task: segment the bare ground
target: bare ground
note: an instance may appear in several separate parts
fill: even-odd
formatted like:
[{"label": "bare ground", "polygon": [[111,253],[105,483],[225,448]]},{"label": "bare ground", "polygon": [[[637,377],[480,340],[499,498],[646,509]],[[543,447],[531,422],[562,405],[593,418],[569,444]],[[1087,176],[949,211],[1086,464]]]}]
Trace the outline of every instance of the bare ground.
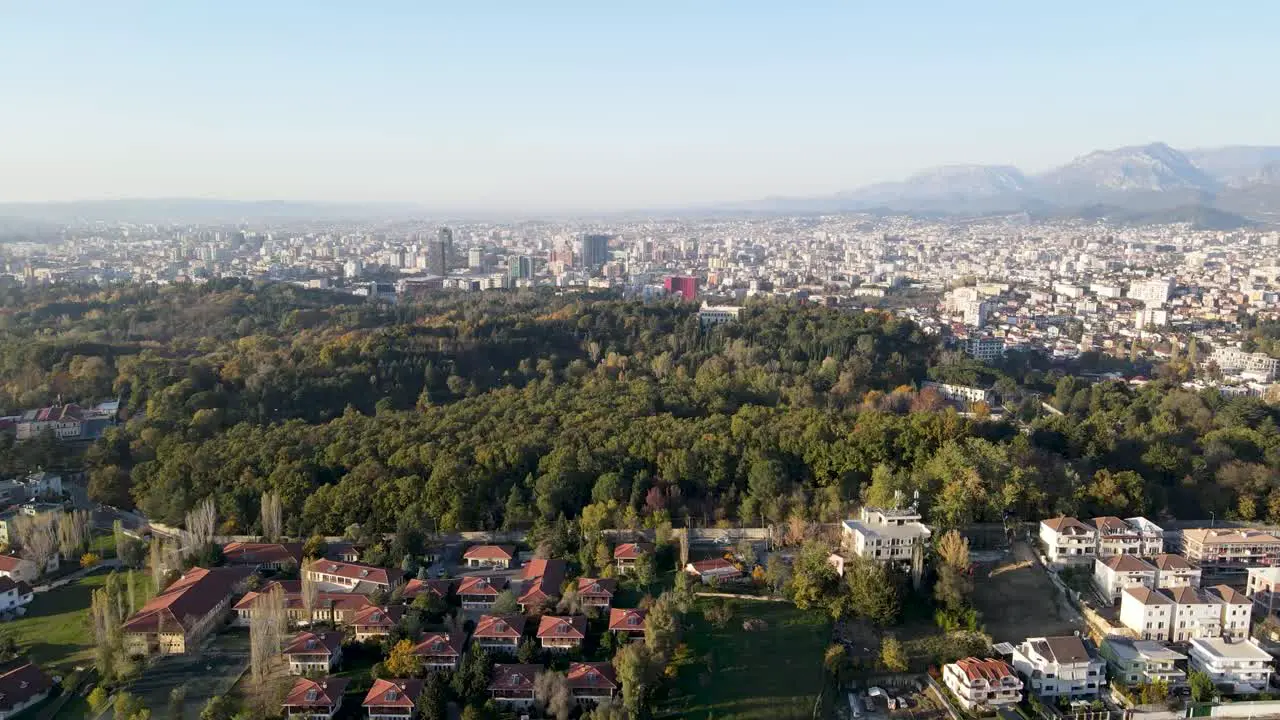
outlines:
[{"label": "bare ground", "polygon": [[979,563],[975,569],[973,600],[980,613],[987,632],[995,642],[1017,642],[1027,637],[1065,635],[1084,628],[1084,619],[1068,604],[1055,587],[1030,546],[1020,539],[1012,544],[1009,554],[999,561]]}]

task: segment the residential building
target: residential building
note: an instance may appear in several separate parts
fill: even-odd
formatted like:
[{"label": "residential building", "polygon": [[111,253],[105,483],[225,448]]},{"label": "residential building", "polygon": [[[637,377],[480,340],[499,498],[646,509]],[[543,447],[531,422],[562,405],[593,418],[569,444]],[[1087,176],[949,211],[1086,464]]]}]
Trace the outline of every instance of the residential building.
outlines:
[{"label": "residential building", "polygon": [[1219,608],[1219,623],[1221,636],[1228,639],[1242,639],[1250,637],[1253,603],[1246,595],[1227,585],[1216,585],[1203,590],[1205,598]]},{"label": "residential building", "polygon": [[1122,554],[1137,555],[1141,554],[1142,542],[1141,535],[1125,521],[1115,516],[1104,516],[1094,518],[1088,522],[1094,526],[1097,537],[1096,554],[1098,558],[1107,558]]},{"label": "residential building", "polygon": [[1236,347],[1217,348],[1210,358],[1222,371],[1233,374],[1237,373],[1257,378],[1260,382],[1266,382],[1277,378],[1280,374],[1280,358],[1273,357],[1261,352],[1247,353]]},{"label": "residential building", "polygon": [[513,546],[507,545],[475,545],[468,548],[463,556],[464,563],[469,567],[492,567],[509,569],[515,561],[515,550]]},{"label": "residential building", "polygon": [[478,621],[472,636],[474,643],[484,648],[514,653],[518,647],[524,633],[526,618],[521,615],[482,615]]},{"label": "residential building", "polygon": [[7,720],[21,714],[27,709],[45,700],[49,695],[53,687],[53,679],[37,666],[29,662],[28,662],[0,674],[0,720]]},{"label": "residential building", "polygon": [[18,581],[31,583],[36,580],[39,575],[38,569],[33,562],[15,555],[0,555],[0,577],[6,577]]},{"label": "residential building", "polygon": [[347,678],[333,677],[327,677],[317,680],[298,677],[282,705],[283,715],[289,720],[333,720],[341,706],[343,695],[349,682]]},{"label": "residential building", "polygon": [[0,577],[0,612],[10,612],[30,604],[34,598],[34,592],[31,586],[25,581],[15,581],[11,578],[5,577]]},{"label": "residential building", "polygon": [[1144,557],[1158,556],[1164,552],[1164,529],[1144,517],[1136,516],[1125,519],[1125,522],[1139,538],[1139,549],[1138,554]]},{"label": "residential building", "polygon": [[1029,638],[1013,648],[1013,667],[1027,679],[1029,691],[1043,698],[1063,698],[1069,700],[1084,700],[1097,698],[1105,681],[1105,662],[1096,656],[1084,643],[1080,637],[1073,636]]},{"label": "residential building", "polygon": [[997,337],[971,337],[957,343],[957,347],[962,349],[975,359],[981,362],[990,362],[1003,357],[1005,350],[1005,339]]},{"label": "residential building", "polygon": [[222,550],[226,565],[243,566],[259,569],[278,571],[288,568],[299,568],[302,564],[302,543],[259,543],[233,542],[225,545]]},{"label": "residential building", "polygon": [[494,577],[470,576],[461,579],[457,592],[458,596],[464,609],[489,609],[496,600],[498,595],[506,589],[507,583],[506,578]]},{"label": "residential building", "polygon": [[1218,637],[1222,636],[1221,609],[1219,605],[1211,601],[1196,588],[1182,587],[1161,591],[1172,599],[1175,604],[1169,640],[1173,642],[1186,642],[1195,637]]},{"label": "residential building", "polygon": [[666,291],[669,296],[673,296],[677,295],[687,302],[691,302],[696,301],[698,281],[696,277],[686,276],[668,276],[664,281],[664,286]]},{"label": "residential building", "polygon": [[709,583],[715,581],[727,581],[742,578],[742,571],[729,561],[722,558],[710,558],[704,560],[688,563],[685,568],[687,573],[697,576],[702,583]]},{"label": "residential building", "polygon": [[125,648],[132,655],[171,654],[184,654],[221,621],[235,594],[242,591],[244,583],[253,572],[247,568],[222,567],[209,569],[196,567],[158,594],[125,622],[123,628]]},{"label": "residential building", "polygon": [[436,632],[428,632],[414,648],[413,653],[421,658],[425,669],[432,670],[456,670],[459,666],[463,649],[464,635],[460,633]]},{"label": "residential building", "polygon": [[632,543],[623,543],[615,546],[613,556],[619,572],[628,572],[632,570],[636,562],[642,557],[651,555],[654,550],[653,544],[645,542],[636,542]]},{"label": "residential building", "polygon": [[1158,642],[1151,640],[1137,640],[1126,637],[1113,635],[1104,638],[1098,653],[1106,660],[1112,678],[1130,686],[1163,681],[1173,688],[1186,684],[1186,674],[1180,665],[1188,658],[1183,654],[1175,651]]},{"label": "residential building", "polygon": [[350,625],[358,613],[373,606],[365,595],[342,592],[318,592],[309,612],[297,581],[277,581],[268,584],[257,591],[246,593],[234,606],[236,625],[247,627],[250,623],[260,597],[279,586],[284,594],[285,608],[290,624],[297,626],[308,626],[315,622],[325,622],[337,625]]},{"label": "residential building", "polygon": [[1096,557],[1097,543],[1097,530],[1073,517],[1060,517],[1041,521],[1039,535],[1047,558],[1050,563],[1059,565],[1092,563]]},{"label": "residential building", "polygon": [[494,664],[488,689],[490,697],[497,703],[514,708],[527,708],[534,703],[534,685],[536,676],[544,670],[544,666],[529,664]]},{"label": "residential building", "polygon": [[1023,684],[1010,666],[1002,660],[968,657],[943,666],[942,673],[944,683],[966,710],[972,712],[976,710],[986,711],[1016,704],[1021,701]]},{"label": "residential building", "polygon": [[521,576],[522,584],[518,602],[523,612],[550,607],[561,597],[561,589],[565,582],[567,574],[567,564],[564,560],[554,559],[532,559],[522,569]]},{"label": "residential building", "polygon": [[1158,571],[1153,565],[1134,555],[1122,554],[1109,557],[1105,559],[1099,558],[1094,561],[1094,583],[1101,595],[1111,602],[1118,602],[1124,589],[1131,587],[1155,588]]},{"label": "residential building", "polygon": [[610,578],[595,578],[579,577],[577,583],[577,597],[583,609],[593,608],[603,613],[611,607],[613,597],[617,590],[617,580]]},{"label": "residential building", "polygon": [[410,720],[417,715],[416,703],[423,690],[423,681],[419,679],[375,679],[366,695],[362,704],[368,720]]},{"label": "residential building", "polygon": [[401,597],[406,604],[411,604],[421,595],[428,595],[443,601],[447,600],[458,581],[453,579],[426,579],[412,578],[404,585],[401,591]]},{"label": "residential building", "polygon": [[639,608],[612,608],[609,615],[608,630],[612,632],[618,632],[626,634],[630,638],[643,638],[645,634],[645,623],[647,616],[647,611]]},{"label": "residential building", "polygon": [[701,327],[705,328],[737,321],[742,308],[733,306],[715,306],[704,303],[701,307],[698,313],[699,322]]},{"label": "residential building", "polygon": [[1165,553],[1161,553],[1151,558],[1151,564],[1157,569],[1155,588],[1199,587],[1201,582],[1201,570],[1193,565],[1180,555]]},{"label": "residential building", "polygon": [[620,688],[613,665],[607,662],[574,662],[569,667],[566,678],[573,699],[580,705],[591,706],[608,701],[620,694]]},{"label": "residential building", "polygon": [[406,609],[402,606],[390,606],[386,607],[370,606],[359,610],[350,622],[356,641],[363,641],[368,639],[388,637],[395,629],[404,615]]},{"label": "residential building", "polygon": [[582,266],[590,272],[598,271],[609,259],[608,244],[612,236],[601,234],[583,234],[582,239]]},{"label": "residential building", "polygon": [[587,625],[585,616],[580,615],[568,616],[560,616],[544,615],[540,619],[536,634],[537,638],[542,648],[557,651],[566,651],[580,647],[586,636]]},{"label": "residential building", "polygon": [[335,631],[314,633],[303,631],[294,636],[285,647],[282,654],[289,666],[290,674],[299,675],[314,673],[328,674],[339,667],[342,654],[342,634]]},{"label": "residential building", "polygon": [[368,594],[378,590],[388,593],[403,582],[403,573],[399,570],[334,560],[323,560],[311,564],[304,572],[310,579],[321,584],[321,589],[339,588],[349,592]]},{"label": "residential building", "polygon": [[1230,686],[1232,694],[1255,694],[1267,691],[1272,670],[1271,666],[1272,656],[1251,640],[1230,641],[1214,637],[1200,637],[1190,640],[1189,668],[1206,673],[1216,685]]},{"label": "residential building", "polygon": [[1119,619],[1122,625],[1132,631],[1139,637],[1146,640],[1169,640],[1175,613],[1175,603],[1170,598],[1151,588],[1139,586],[1126,588],[1122,593]]},{"label": "residential building", "polygon": [[859,518],[842,521],[842,547],[844,552],[881,563],[913,566],[918,564],[932,533],[922,522],[922,516],[915,507],[891,509],[865,506],[860,509]]},{"label": "residential building", "polygon": [[1172,279],[1163,278],[1151,280],[1134,282],[1130,284],[1127,297],[1138,300],[1149,306],[1158,306],[1167,303],[1173,291],[1174,283]]},{"label": "residential building", "polygon": [[1245,594],[1255,606],[1256,610],[1265,618],[1270,616],[1280,609],[1280,578],[1280,566],[1272,567],[1248,568]]},{"label": "residential building", "polygon": [[1206,574],[1244,574],[1248,567],[1277,565],[1280,560],[1280,538],[1271,533],[1254,529],[1214,528],[1200,528],[1181,531],[1182,554],[1189,560],[1198,564]]},{"label": "residential building", "polygon": [[950,401],[967,405],[979,402],[985,403],[989,406],[994,406],[996,398],[994,390],[962,385],[926,381],[922,387],[934,390],[942,397]]}]

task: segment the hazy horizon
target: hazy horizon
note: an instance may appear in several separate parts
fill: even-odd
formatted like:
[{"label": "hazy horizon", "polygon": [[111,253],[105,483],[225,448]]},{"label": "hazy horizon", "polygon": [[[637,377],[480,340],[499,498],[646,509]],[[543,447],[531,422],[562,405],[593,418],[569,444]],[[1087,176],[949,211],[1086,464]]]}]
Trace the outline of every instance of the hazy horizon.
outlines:
[{"label": "hazy horizon", "polygon": [[504,2],[480,8],[391,3],[374,7],[229,2],[207,7],[145,4],[12,7],[0,29],[1,96],[0,202],[56,202],[113,199],[195,199],[345,203],[399,203],[461,211],[582,212],[678,207],[830,193],[905,177],[932,166],[963,164],[1011,165],[1036,173],[1093,150],[1160,141],[1180,148],[1280,144],[1280,103],[1267,95],[1271,22],[1280,18],[1280,6],[1265,4],[1084,3],[1062,8],[995,5],[859,7],[834,2],[795,8],[755,2],[653,3],[628,8],[564,2],[548,8]]}]

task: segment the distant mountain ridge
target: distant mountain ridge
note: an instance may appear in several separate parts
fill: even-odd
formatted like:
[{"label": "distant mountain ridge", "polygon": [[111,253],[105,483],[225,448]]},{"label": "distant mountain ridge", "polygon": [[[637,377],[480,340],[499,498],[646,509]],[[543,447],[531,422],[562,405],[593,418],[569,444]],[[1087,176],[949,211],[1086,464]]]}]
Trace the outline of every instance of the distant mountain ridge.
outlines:
[{"label": "distant mountain ridge", "polygon": [[1036,175],[1028,175],[1015,167],[1002,165],[955,165],[926,169],[898,182],[879,183],[825,197],[799,198],[770,198],[749,208],[767,211],[890,211],[926,214],[975,215],[1023,212],[1056,217],[1094,217],[1105,207],[1104,218],[1128,217],[1130,222],[1167,217],[1167,222],[1189,222],[1221,229],[1280,221],[1280,146],[1238,146],[1180,151],[1162,142],[1089,152],[1064,165]]}]

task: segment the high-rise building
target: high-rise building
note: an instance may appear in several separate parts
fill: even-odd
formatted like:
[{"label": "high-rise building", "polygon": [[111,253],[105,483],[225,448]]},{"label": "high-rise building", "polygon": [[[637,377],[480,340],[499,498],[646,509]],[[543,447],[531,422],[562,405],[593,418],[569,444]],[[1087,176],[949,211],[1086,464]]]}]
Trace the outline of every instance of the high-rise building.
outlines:
[{"label": "high-rise building", "polygon": [[1174,288],[1174,282],[1169,279],[1156,279],[1147,281],[1134,282],[1129,285],[1128,297],[1144,302],[1147,306],[1158,306],[1168,302]]},{"label": "high-rise building", "polygon": [[692,301],[696,300],[697,294],[697,278],[689,276],[670,276],[665,279],[664,284],[666,290],[669,295],[673,295],[679,293],[685,301]]},{"label": "high-rise building", "polygon": [[482,248],[474,247],[469,249],[468,258],[468,267],[473,270],[482,269],[484,268],[484,252]]},{"label": "high-rise building", "polygon": [[430,245],[428,253],[429,260],[428,265],[428,270],[431,274],[444,276],[448,274],[450,261],[453,250],[453,233],[449,227],[440,228],[436,241]]},{"label": "high-rise building", "polygon": [[525,255],[513,255],[508,257],[508,270],[510,279],[528,279],[533,277],[533,257]]},{"label": "high-rise building", "polygon": [[588,271],[595,271],[602,267],[609,257],[608,246],[610,236],[599,234],[585,234],[582,239],[582,264]]}]

